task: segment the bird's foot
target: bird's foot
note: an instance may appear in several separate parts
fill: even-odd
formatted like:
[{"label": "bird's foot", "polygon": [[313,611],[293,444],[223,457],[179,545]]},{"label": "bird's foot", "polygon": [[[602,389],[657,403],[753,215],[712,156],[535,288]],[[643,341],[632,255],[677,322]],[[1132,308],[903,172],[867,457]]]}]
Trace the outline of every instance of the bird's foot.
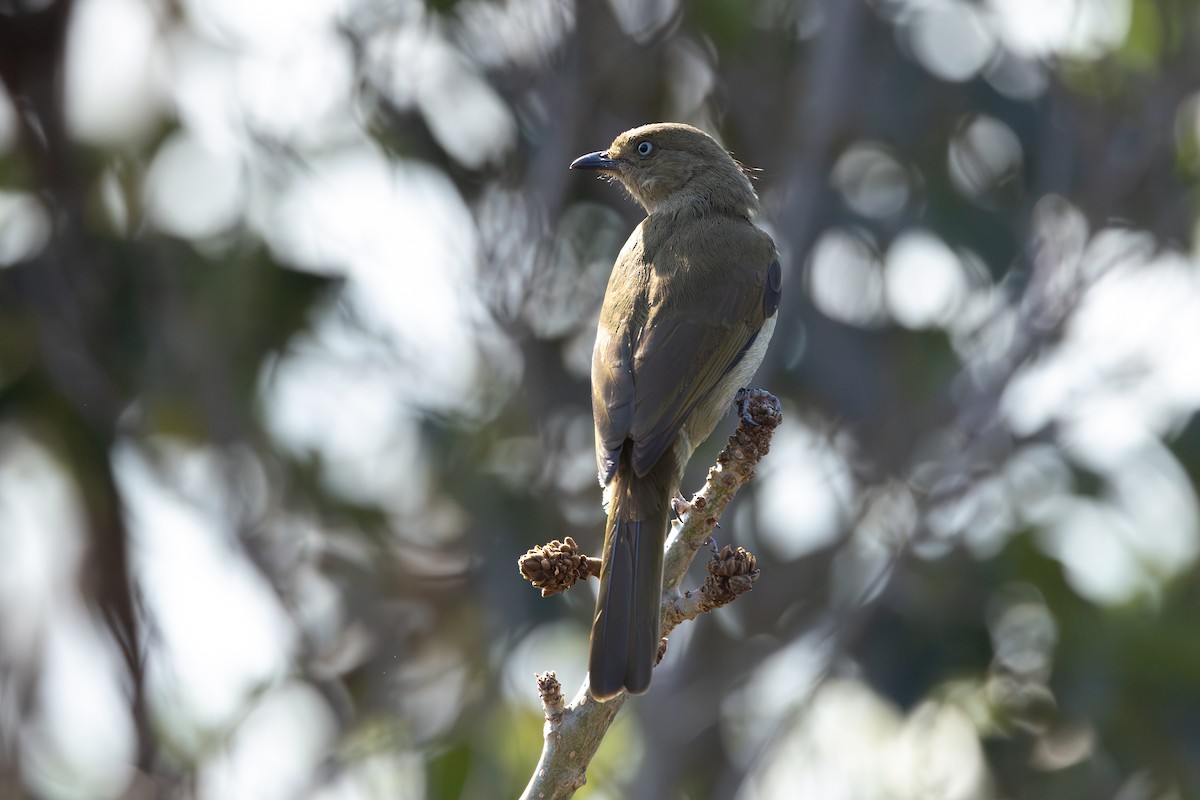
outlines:
[{"label": "bird's foot", "polygon": [[676,521],[683,523],[683,517],[691,511],[692,506],[680,493],[676,493],[675,497],[671,501],[671,508],[676,520]]},{"label": "bird's foot", "polygon": [[[765,424],[772,428],[777,425],[781,416],[781,410],[778,398],[763,389],[743,388],[735,394],[734,403],[741,421],[751,427],[760,427]],[[758,419],[754,418],[757,411]]]},{"label": "bird's foot", "polygon": [[754,390],[747,388],[740,388],[735,395],[734,401],[739,417],[745,423],[754,427],[759,427],[761,424],[754,420],[750,412],[750,401],[753,395]]}]

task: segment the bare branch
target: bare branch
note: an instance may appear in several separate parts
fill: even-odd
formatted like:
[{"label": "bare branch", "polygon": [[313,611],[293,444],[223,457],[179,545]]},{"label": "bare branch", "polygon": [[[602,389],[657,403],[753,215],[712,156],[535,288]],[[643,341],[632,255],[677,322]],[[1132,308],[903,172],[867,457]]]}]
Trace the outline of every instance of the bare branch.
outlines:
[{"label": "bare branch", "polygon": [[689,511],[684,515],[682,525],[668,541],[664,564],[664,587],[668,592],[677,591],[699,548],[708,540],[721,516],[739,489],[755,476],[756,464],[768,453],[773,432],[783,419],[778,399],[763,390],[750,390],[747,405],[747,414],[754,423],[750,424],[743,419],[710,469],[704,487],[692,497]]},{"label": "bare branch", "polygon": [[759,575],[755,556],[739,546],[735,551],[727,544],[721,551],[713,556],[708,563],[709,576],[698,590],[685,592],[677,596],[665,608],[662,623],[662,634],[664,638],[680,623],[730,603],[742,594],[749,591]]},{"label": "bare branch", "polygon": [[[709,561],[709,576],[699,589],[681,594],[678,588],[698,550],[705,543],[739,488],[754,477],[756,464],[768,451],[772,435],[782,418],[779,401],[767,392],[753,389],[748,396],[745,416],[710,470],[704,486],[693,497],[668,542],[665,555],[662,631],[664,637],[680,623],[733,601],[738,595],[750,590],[759,573],[753,553],[727,546]],[[602,739],[629,695],[622,694],[602,704],[592,699],[586,679],[571,704],[563,708],[561,687],[553,671],[536,676],[546,715],[543,752],[521,800],[566,800],[586,783],[586,771]],[[555,541],[527,552],[519,561],[521,574],[546,596],[567,590],[579,579],[599,574],[599,560],[583,556],[570,536],[562,542]],[[665,653],[665,638],[660,645],[659,658]]]}]

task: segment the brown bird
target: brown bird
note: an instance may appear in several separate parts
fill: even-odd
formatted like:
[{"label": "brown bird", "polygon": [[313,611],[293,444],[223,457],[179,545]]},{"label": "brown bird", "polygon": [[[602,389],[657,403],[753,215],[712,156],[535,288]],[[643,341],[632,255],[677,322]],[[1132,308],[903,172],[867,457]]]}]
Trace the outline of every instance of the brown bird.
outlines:
[{"label": "brown bird", "polygon": [[592,361],[592,397],[597,457],[607,512],[599,595],[592,627],[589,664],[591,694],[603,701],[624,691],[637,694],[647,690],[658,653],[664,552],[672,500],[678,493],[683,471],[695,448],[707,438],[758,369],[773,331],[781,290],[781,270],[774,242],[752,222],[758,210],[758,198],[743,168],[706,133],[688,125],[659,122],[619,134],[608,149],[577,158],[570,168],[598,170],[619,182],[647,212],[618,255],[604,297]]}]

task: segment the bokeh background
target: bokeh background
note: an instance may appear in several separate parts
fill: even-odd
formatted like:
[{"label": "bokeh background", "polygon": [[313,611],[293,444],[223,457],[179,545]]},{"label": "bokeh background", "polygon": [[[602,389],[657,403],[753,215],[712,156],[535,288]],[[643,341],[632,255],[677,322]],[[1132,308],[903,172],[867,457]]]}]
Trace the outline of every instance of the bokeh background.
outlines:
[{"label": "bokeh background", "polygon": [[[675,119],[707,128],[756,172],[766,227],[783,253],[786,292],[774,341],[756,383],[782,397],[786,417],[758,479],[734,503],[719,538],[756,552],[763,575],[750,596],[677,632],[650,694],[627,705],[596,758],[581,798],[1150,800],[1200,797],[1200,422],[1200,250],[1195,199],[1200,167],[1200,3],[1169,0],[0,0],[0,797],[67,799],[504,798],[520,794],[539,753],[542,718],[532,674],[554,668],[571,694],[583,678],[591,592],[542,599],[518,577],[514,560],[530,546],[569,534],[595,552],[602,530],[586,379],[596,314],[612,259],[641,212],[615,188],[565,167],[637,123]],[[686,489],[695,489],[732,421],[696,456]]]}]

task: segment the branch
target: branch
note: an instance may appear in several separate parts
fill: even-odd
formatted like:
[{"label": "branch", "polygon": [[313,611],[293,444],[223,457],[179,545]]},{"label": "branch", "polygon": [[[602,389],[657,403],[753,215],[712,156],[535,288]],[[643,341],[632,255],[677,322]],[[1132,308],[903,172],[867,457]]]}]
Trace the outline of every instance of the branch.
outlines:
[{"label": "branch", "polygon": [[[698,590],[681,593],[679,587],[698,550],[705,544],[737,491],[754,477],[756,464],[768,452],[771,438],[782,417],[779,400],[765,391],[751,390],[747,395],[746,414],[709,471],[705,485],[693,497],[668,540],[664,560],[664,597],[659,660],[665,652],[666,637],[680,623],[726,604],[751,588],[759,573],[753,555],[739,547],[736,551],[727,546],[708,561],[709,576]],[[536,676],[546,717],[543,752],[521,800],[566,800],[586,783],[586,770],[613,720],[627,699],[626,693],[600,704],[591,697],[587,679],[567,706],[554,671]],[[577,580],[599,575],[600,560],[583,555],[571,537],[529,550],[519,561],[520,573],[546,596],[568,590]]]},{"label": "branch", "polygon": [[748,390],[747,414],[755,424],[749,424],[743,419],[717,458],[716,463],[709,471],[704,486],[693,497],[680,527],[669,537],[664,562],[664,589],[668,592],[676,592],[700,547],[708,541],[720,518],[739,489],[754,477],[756,465],[768,453],[773,432],[783,419],[778,399],[763,390]]}]

